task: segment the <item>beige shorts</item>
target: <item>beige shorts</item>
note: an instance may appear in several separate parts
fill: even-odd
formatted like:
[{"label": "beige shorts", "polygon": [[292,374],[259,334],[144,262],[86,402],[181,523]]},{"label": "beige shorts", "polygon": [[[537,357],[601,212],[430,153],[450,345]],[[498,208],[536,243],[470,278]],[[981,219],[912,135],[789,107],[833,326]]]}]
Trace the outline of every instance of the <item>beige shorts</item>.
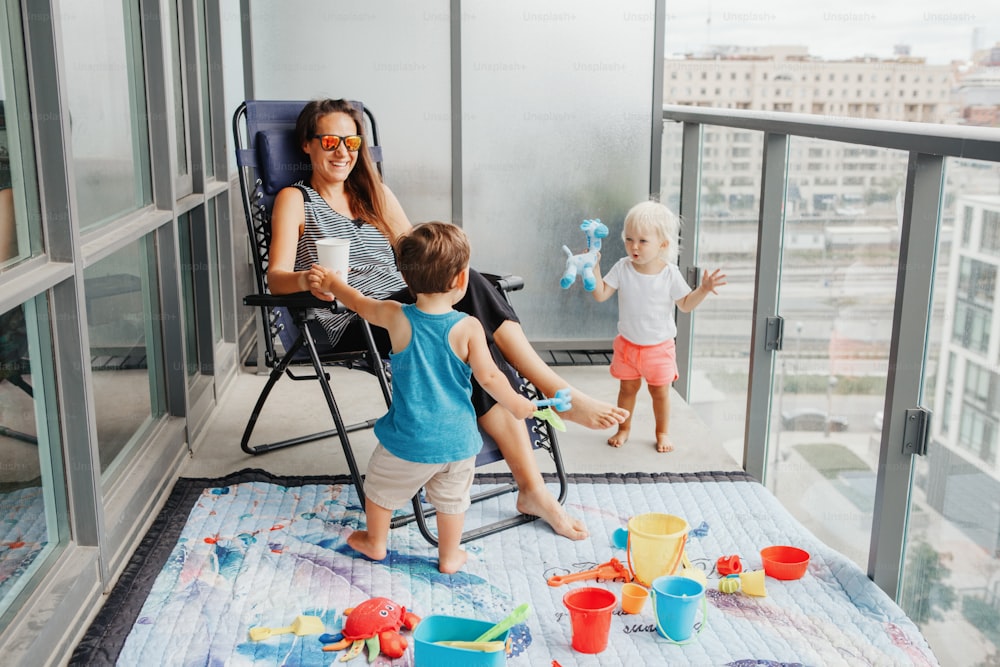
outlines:
[{"label": "beige shorts", "polygon": [[428,501],[439,512],[445,514],[462,514],[470,507],[470,492],[475,470],[475,456],[457,462],[439,463],[419,463],[400,459],[378,443],[369,461],[364,482],[364,496],[383,508],[393,510],[399,509],[410,503],[414,495],[423,487]]}]

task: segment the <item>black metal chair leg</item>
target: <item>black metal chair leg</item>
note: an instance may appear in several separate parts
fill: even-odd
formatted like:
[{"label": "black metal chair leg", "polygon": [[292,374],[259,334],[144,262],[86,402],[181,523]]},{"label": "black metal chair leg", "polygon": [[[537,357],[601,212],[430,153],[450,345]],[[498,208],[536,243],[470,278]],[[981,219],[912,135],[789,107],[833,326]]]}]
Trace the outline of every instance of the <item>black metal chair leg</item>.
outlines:
[{"label": "black metal chair leg", "polygon": [[[336,428],[336,432],[339,436],[343,452],[349,468],[350,474],[362,507],[365,507],[365,497],[363,489],[363,478],[348,438],[348,430],[345,426],[329,383],[328,377],[325,373],[311,334],[307,326],[302,326],[300,335],[305,338],[305,344],[311,359]],[[375,370],[381,370],[377,356],[375,362],[379,367]]]},{"label": "black metal chair leg", "polygon": [[[375,424],[375,419],[370,419],[344,426],[342,430],[337,428],[316,432],[279,441],[252,446],[249,443],[256,424],[271,391],[281,377],[288,372],[289,361],[298,350],[305,346],[311,348],[311,357],[317,360],[314,364],[317,379],[326,384],[326,389],[329,390],[329,384],[321,364],[317,366],[319,356],[310,337],[309,341],[310,345],[306,345],[307,340],[301,332],[299,336],[281,361],[274,366],[265,385],[254,406],[243,434],[240,445],[243,451],[251,455],[258,455],[279,449],[315,441],[331,437],[341,437],[341,434],[370,428]],[[335,404],[331,409],[331,414],[335,414],[335,425],[339,417]]]}]

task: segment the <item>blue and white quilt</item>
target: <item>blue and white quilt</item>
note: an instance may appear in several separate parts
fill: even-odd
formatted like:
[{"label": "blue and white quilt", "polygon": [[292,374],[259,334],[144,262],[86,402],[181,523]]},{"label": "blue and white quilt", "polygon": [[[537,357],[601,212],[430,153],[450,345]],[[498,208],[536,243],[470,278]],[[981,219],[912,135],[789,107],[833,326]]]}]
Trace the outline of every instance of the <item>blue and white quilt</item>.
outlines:
[{"label": "blue and white quilt", "polygon": [[[436,570],[436,552],[412,525],[391,531],[389,557],[375,563],[353,552],[344,541],[364,518],[351,485],[322,483],[288,486],[259,480],[202,489],[117,655],[118,665],[331,665],[340,655],[324,651],[318,635],[282,634],[256,643],[247,636],[251,627],[286,627],[301,614],[319,616],[330,634],[342,627],[344,610],[372,597],[388,597],[422,617],[438,613],[497,622],[524,601],[531,604],[532,616],[512,631],[511,666],[688,664],[709,665],[937,665],[936,659],[915,625],[852,561],[825,546],[801,526],[760,483],[717,475],[689,475],[686,481],[658,481],[654,475],[575,477],[569,486],[567,510],[584,520],[592,536],[578,543],[559,537],[539,521],[468,543],[469,561],[461,573],[445,576]],[[694,528],[687,542],[687,555],[709,578],[707,617],[694,642],[674,646],[656,634],[651,603],[637,616],[614,613],[607,651],[588,656],[572,650],[570,620],[561,598],[571,587],[596,584],[620,595],[622,581],[591,581],[548,587],[549,576],[589,569],[614,557],[626,562],[625,551],[613,546],[612,534],[636,514],[660,512],[682,516]],[[712,589],[718,556],[740,554],[745,570],[761,569],[759,549],[772,544],[792,544],[812,553],[807,575],[796,581],[766,580],[767,596],[724,595]],[[474,505],[467,516],[467,527],[513,509],[513,495]],[[413,665],[413,641],[406,654],[395,661],[379,656],[374,665]],[[364,655],[346,664],[366,664]]]},{"label": "blue and white quilt", "polygon": [[19,582],[48,543],[48,533],[45,512],[43,491],[41,486],[30,486],[5,493],[0,493],[0,601],[6,602],[7,595],[12,595]]}]

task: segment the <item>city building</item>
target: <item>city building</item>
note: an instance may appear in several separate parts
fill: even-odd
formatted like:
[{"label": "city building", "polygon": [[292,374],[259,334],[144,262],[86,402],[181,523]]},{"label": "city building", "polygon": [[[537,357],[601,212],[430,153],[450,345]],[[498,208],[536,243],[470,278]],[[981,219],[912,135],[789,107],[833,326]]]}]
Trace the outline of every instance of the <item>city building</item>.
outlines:
[{"label": "city building", "polygon": [[992,127],[1000,127],[1000,64],[985,64],[974,66],[958,77],[955,97],[961,120],[964,124]]},{"label": "city building", "polygon": [[[955,75],[951,65],[929,65],[921,58],[901,56],[892,59],[864,58],[836,61],[809,56],[806,46],[778,46],[757,48],[721,47],[709,54],[664,60],[664,103],[722,108],[814,114],[838,118],[855,118],[946,123],[953,114],[952,104]],[[902,184],[898,175],[906,156],[898,152],[829,142],[797,141],[790,146],[789,187],[785,216],[790,219],[820,216],[845,219],[856,219],[874,204],[892,204]],[[702,212],[708,215],[754,216],[760,188],[760,134],[719,128],[706,130],[702,175],[704,187]],[[895,218],[890,206],[874,224],[887,225]]]},{"label": "city building", "polygon": [[810,56],[806,46],[774,46],[753,49],[733,47],[719,49],[708,55],[666,59],[664,71],[664,103],[724,108],[821,114],[840,117],[941,122],[949,115],[954,77],[951,65],[929,65],[924,59],[904,56],[891,59],[867,57],[844,60],[825,60]]},{"label": "city building", "polygon": [[929,455],[926,488],[928,503],[945,516],[954,518],[960,514],[960,503],[974,499],[993,499],[977,503],[984,522],[966,526],[970,537],[989,554],[1000,555],[1000,477],[1000,338],[1000,296],[997,289],[997,278],[1000,271],[1000,196],[963,196],[956,201],[958,223],[950,252],[948,279],[945,285],[945,307],[939,377],[933,396],[932,448]]}]

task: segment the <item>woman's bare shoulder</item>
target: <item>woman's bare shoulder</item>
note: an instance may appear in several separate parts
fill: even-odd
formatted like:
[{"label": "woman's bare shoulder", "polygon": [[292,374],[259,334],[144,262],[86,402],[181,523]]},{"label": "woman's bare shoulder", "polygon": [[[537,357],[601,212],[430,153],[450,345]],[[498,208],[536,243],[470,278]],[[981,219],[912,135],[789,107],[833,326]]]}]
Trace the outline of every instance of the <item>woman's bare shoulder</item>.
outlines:
[{"label": "woman's bare shoulder", "polygon": [[281,226],[290,222],[299,225],[305,218],[305,200],[304,195],[300,189],[290,185],[280,190],[276,196],[272,208],[271,222],[273,226]]}]

